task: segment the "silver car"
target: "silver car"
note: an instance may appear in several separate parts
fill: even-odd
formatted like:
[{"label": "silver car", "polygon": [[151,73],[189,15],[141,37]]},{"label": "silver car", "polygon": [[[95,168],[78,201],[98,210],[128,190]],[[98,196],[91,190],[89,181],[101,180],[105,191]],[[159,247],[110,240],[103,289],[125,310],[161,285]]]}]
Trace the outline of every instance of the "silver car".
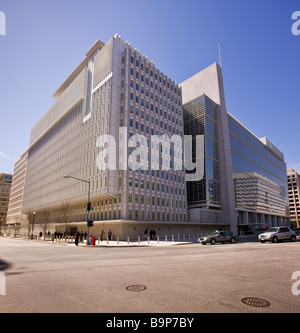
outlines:
[{"label": "silver car", "polygon": [[295,241],[296,239],[296,233],[293,229],[289,227],[284,226],[282,227],[273,227],[267,230],[263,233],[258,236],[259,241],[263,243],[267,241],[272,241],[273,243],[277,243],[278,241],[285,240]]},{"label": "silver car", "polygon": [[238,240],[238,236],[232,233],[233,232],[221,231],[217,231],[207,236],[204,236],[198,239],[199,242],[204,245],[208,243],[212,244],[213,245],[217,243],[218,242],[224,243],[227,242],[234,243]]}]

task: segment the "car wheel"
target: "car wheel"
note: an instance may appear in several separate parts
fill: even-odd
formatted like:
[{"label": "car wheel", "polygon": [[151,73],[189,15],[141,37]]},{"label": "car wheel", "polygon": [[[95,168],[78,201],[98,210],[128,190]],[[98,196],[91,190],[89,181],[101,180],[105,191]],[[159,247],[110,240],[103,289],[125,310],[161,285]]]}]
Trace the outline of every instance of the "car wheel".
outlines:
[{"label": "car wheel", "polygon": [[202,245],[206,245],[206,242],[202,242]]},{"label": "car wheel", "polygon": [[213,246],[216,242],[216,241],[217,240],[213,239],[210,241]]},{"label": "car wheel", "polygon": [[230,240],[231,245],[232,244],[236,242],[236,240],[233,236]]},{"label": "car wheel", "polygon": [[273,243],[277,243],[278,241],[278,237],[276,236],[274,236],[272,240]]},{"label": "car wheel", "polygon": [[265,243],[265,241],[263,240],[260,241],[261,243]]},{"label": "car wheel", "polygon": [[296,240],[296,238],[293,234],[290,238],[291,243],[292,242],[295,242]]}]

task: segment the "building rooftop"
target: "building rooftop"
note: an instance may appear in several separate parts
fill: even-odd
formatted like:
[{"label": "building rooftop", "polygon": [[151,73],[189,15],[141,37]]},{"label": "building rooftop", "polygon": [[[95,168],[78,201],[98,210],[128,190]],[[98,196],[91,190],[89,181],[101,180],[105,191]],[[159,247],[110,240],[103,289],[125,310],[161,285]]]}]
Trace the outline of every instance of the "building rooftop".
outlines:
[{"label": "building rooftop", "polygon": [[57,90],[53,95],[53,97],[58,98],[62,95],[62,94],[69,86],[74,80],[83,70],[84,68],[88,66],[88,60],[91,55],[98,49],[101,50],[104,46],[105,44],[101,41],[99,40],[98,39],[86,54],[86,56],[81,62],[69,76]]}]

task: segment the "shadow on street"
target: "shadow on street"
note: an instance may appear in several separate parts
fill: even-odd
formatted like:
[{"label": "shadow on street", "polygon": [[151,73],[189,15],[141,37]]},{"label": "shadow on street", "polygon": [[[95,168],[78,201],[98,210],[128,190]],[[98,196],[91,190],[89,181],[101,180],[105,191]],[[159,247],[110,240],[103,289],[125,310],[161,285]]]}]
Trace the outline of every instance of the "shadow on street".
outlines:
[{"label": "shadow on street", "polygon": [[9,268],[11,265],[3,260],[1,258],[0,260],[0,271],[4,271],[4,270]]}]

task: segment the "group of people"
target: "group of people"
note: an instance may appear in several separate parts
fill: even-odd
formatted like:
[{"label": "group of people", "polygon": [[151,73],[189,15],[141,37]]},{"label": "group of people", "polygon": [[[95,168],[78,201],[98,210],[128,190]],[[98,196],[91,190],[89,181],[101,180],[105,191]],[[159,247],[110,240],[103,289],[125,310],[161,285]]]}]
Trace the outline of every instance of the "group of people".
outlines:
[{"label": "group of people", "polygon": [[[151,229],[149,233],[149,236],[151,240],[155,240],[156,238],[156,233],[155,229]],[[145,236],[148,237],[148,229],[149,229],[148,227],[145,231]]]},{"label": "group of people", "polygon": [[[83,242],[83,236],[85,240],[87,236],[87,232],[83,233],[82,230],[80,233],[79,230],[76,234],[75,241],[75,245],[78,246],[79,241],[82,242]],[[112,240],[112,233],[110,229],[107,234],[108,240]],[[104,237],[104,233],[103,229],[100,236],[100,240],[102,241]]]},{"label": "group of people", "polygon": [[79,242],[83,243],[82,242],[84,241],[82,240],[87,238],[87,232],[82,233],[84,232],[81,231],[80,233],[79,230],[76,234],[75,239],[75,244],[77,247]]}]

